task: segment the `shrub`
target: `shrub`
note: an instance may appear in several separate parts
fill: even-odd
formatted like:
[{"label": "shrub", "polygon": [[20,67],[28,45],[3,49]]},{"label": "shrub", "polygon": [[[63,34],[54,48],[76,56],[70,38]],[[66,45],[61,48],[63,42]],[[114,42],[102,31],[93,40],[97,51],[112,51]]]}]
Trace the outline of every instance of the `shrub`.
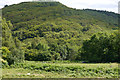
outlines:
[{"label": "shrub", "polygon": [[40,61],[50,61],[52,59],[52,55],[49,53],[51,52],[45,51],[41,52],[40,51],[36,57],[37,60]]},{"label": "shrub", "polygon": [[8,67],[8,62],[0,57],[0,60],[2,64],[3,69],[4,67]]}]

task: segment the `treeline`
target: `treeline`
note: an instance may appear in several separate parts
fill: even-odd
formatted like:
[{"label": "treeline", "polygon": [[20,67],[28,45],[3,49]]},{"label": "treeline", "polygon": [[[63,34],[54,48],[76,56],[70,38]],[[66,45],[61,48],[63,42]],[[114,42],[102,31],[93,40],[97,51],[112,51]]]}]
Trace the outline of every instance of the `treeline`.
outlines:
[{"label": "treeline", "polygon": [[[10,28],[13,25],[9,22],[4,19],[2,21],[2,34],[3,32],[2,39],[2,60],[3,64],[9,64],[9,65],[24,61],[24,60],[35,61],[44,61],[59,60],[63,60],[78,61],[93,62],[97,63],[96,62],[102,63],[100,62],[119,62],[120,56],[119,57],[119,52],[118,50],[120,49],[119,44],[120,46],[120,32],[119,34],[117,30],[115,33],[114,33],[110,35],[104,33],[100,33],[93,35],[90,39],[86,40],[83,41],[83,44],[79,43],[81,45],[79,46],[73,43],[73,45],[67,42],[65,43],[61,43],[65,41],[63,41],[59,39],[59,42],[55,42],[55,39],[53,42],[47,42],[47,40],[44,40],[46,39],[42,37],[42,38],[38,36],[38,37],[33,38],[23,42],[18,39],[18,37],[16,37],[12,36],[12,32]],[[49,41],[49,37],[48,40]]]},{"label": "treeline", "polygon": [[[3,11],[2,30],[3,35],[2,36],[2,51],[3,57],[2,55],[2,60],[5,64],[9,64],[9,65],[26,60],[33,61],[41,61],[62,60],[78,61],[93,62],[118,62],[118,51],[119,47],[117,46],[119,38],[118,29],[118,21],[117,23],[118,14],[106,12],[105,11],[89,10],[90,9],[82,10],[78,10],[70,8],[69,8],[58,2],[54,2],[46,3],[48,2],[43,3],[35,2],[24,2],[26,3],[15,4],[17,5],[6,6],[1,10]],[[93,36],[91,35],[96,34]]]},{"label": "treeline", "polygon": [[90,40],[87,40],[83,42],[83,45],[79,52],[80,53],[79,55],[83,61],[84,60],[85,60],[89,62],[119,62],[120,60],[120,55],[119,51],[120,47],[119,44],[120,46],[120,34],[119,32],[115,32],[117,33],[112,34],[109,36],[106,34],[101,33],[97,35],[93,35]]},{"label": "treeline", "polygon": [[22,62],[24,59],[24,54],[21,44],[22,44],[20,40],[16,37],[13,37],[12,34],[10,27],[13,25],[8,21],[7,22],[4,18],[2,21],[2,59],[0,56],[0,59],[4,65],[10,65],[18,62]]}]

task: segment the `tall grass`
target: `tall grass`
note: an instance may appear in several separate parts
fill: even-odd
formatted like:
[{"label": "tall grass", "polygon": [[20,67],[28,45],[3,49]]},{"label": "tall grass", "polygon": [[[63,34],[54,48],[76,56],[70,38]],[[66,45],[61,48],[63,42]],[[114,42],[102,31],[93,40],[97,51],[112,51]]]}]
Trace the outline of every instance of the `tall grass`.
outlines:
[{"label": "tall grass", "polygon": [[59,74],[54,76],[50,75],[45,77],[47,77],[51,76],[53,78],[59,77],[58,76],[62,78],[62,76],[59,76],[63,74],[68,78],[74,77],[77,78],[86,78],[84,77],[89,78],[87,77],[92,78],[99,78],[97,77],[106,78],[117,78],[118,76],[118,64],[116,63],[97,63],[99,64],[93,63],[71,63],[66,61],[60,62],[62,61],[51,62],[53,61],[49,62],[51,61],[46,62],[42,62],[28,61],[23,62],[25,63],[21,63],[14,65],[13,65],[8,68],[12,69],[14,68],[17,69],[22,68],[24,72],[24,70],[36,71],[40,71],[42,73],[46,73]]}]

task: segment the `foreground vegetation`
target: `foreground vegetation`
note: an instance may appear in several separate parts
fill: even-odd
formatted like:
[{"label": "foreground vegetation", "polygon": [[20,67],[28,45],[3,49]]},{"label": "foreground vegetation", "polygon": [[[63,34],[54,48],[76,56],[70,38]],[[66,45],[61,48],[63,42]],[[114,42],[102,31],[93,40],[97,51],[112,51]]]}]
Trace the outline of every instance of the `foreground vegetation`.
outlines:
[{"label": "foreground vegetation", "polygon": [[[87,62],[107,62],[119,62],[120,57],[119,55],[120,43],[120,33],[118,33],[118,30],[114,31],[114,33],[109,34],[105,33],[101,33],[95,34],[88,39],[82,41],[82,44],[80,43],[78,43],[82,45],[79,46],[76,46],[74,42],[72,43],[62,43],[61,39],[57,40],[61,43],[60,44],[55,42],[51,43],[46,43],[46,40],[42,40],[43,41],[42,43],[40,39],[44,37],[38,37],[32,38],[33,40],[31,43],[31,38],[27,39],[27,41],[23,42],[18,39],[18,38],[13,36],[12,33],[12,32],[9,26],[13,24],[9,23],[4,19],[2,21],[2,34],[3,32],[2,39],[2,59],[3,65],[6,64],[10,65],[13,64],[18,63],[16,62],[21,62],[25,60],[34,61],[43,61],[60,60],[66,60],[75,61],[73,60],[79,61],[83,60]],[[70,45],[71,44],[72,44],[72,46]]]},{"label": "foreground vegetation", "polygon": [[[66,6],[58,2],[42,2],[44,3],[36,2],[25,2],[9,6],[5,6],[3,9],[2,27],[2,49],[0,49],[0,53],[2,53],[2,57],[0,59],[2,61],[3,71],[3,77],[10,78],[17,77],[42,77],[63,78],[61,77],[68,78],[82,78],[86,77],[86,78],[90,77],[90,78],[94,77],[109,78],[114,78],[118,77],[118,67],[116,62],[120,61],[119,51],[120,47],[120,33],[118,33],[118,28],[119,28],[117,20],[119,14],[114,13],[105,11],[89,10],[90,9],[81,10],[73,9]],[[79,61],[84,61],[82,62]]]},{"label": "foreground vegetation", "polygon": [[96,63],[98,64],[94,63],[86,63],[65,61],[48,61],[46,62],[42,61],[44,62],[30,61],[25,61],[24,63],[20,63],[15,65],[12,65],[8,67],[3,69],[3,78],[118,78],[118,64],[116,63]]},{"label": "foreground vegetation", "polygon": [[33,61],[43,61],[62,60],[66,60],[75,61],[73,60],[81,61],[83,60],[87,62],[119,62],[119,51],[118,53],[120,42],[120,35],[118,32],[118,28],[119,28],[117,20],[118,16],[118,14],[110,12],[93,10],[85,9],[87,10],[80,10],[69,8],[66,6],[58,2],[23,2],[23,3],[7,6],[6,6],[2,9],[3,13],[2,24],[2,61],[6,61],[9,65],[24,61],[24,60]]}]

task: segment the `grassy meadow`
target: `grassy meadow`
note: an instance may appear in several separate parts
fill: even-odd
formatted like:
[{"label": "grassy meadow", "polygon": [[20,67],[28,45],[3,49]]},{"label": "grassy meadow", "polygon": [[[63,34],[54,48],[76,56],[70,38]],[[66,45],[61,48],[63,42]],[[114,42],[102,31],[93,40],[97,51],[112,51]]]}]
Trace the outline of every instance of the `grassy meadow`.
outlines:
[{"label": "grassy meadow", "polygon": [[3,78],[117,78],[118,76],[118,64],[116,63],[80,63],[65,61],[61,62],[63,61],[54,61],[42,62],[28,61],[23,62],[25,63],[21,63],[14,65],[9,66],[11,67],[3,68],[2,72],[3,76]]}]

